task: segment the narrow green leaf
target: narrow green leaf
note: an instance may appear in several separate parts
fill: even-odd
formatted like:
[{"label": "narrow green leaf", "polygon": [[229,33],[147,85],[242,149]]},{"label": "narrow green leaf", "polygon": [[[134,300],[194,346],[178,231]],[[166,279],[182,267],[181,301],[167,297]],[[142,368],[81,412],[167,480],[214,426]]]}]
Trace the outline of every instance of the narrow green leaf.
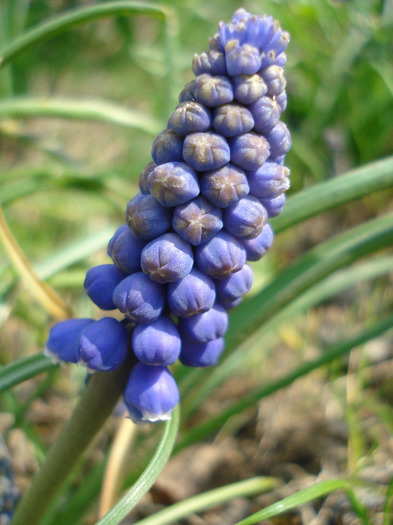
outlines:
[{"label": "narrow green leaf", "polygon": [[220,427],[231,417],[254,405],[260,400],[285,387],[288,386],[298,379],[340,357],[344,356],[354,348],[372,339],[393,328],[393,314],[392,314],[359,334],[344,341],[330,346],[324,350],[318,358],[306,362],[298,367],[292,372],[273,382],[251,392],[240,400],[214,416],[196,425],[183,434],[182,438],[178,444],[176,450],[182,449],[200,439],[204,438]]},{"label": "narrow green leaf", "polygon": [[54,17],[29,30],[13,41],[0,51],[0,68],[5,66],[16,57],[30,47],[41,43],[57,35],[74,28],[99,19],[110,17],[137,15],[146,15],[156,17],[166,21],[171,12],[169,8],[158,6],[160,5],[129,1],[119,1],[117,2],[111,2],[79,8]]},{"label": "narrow green leaf", "polygon": [[234,498],[243,497],[248,497],[272,490],[278,486],[280,482],[276,478],[264,477],[257,477],[246,480],[227,485],[184,500],[137,522],[140,525],[160,525],[173,524],[178,520],[183,519],[193,513],[203,511],[211,506],[220,504]]},{"label": "narrow green leaf", "polygon": [[[292,509],[337,490],[343,490],[349,494],[352,502],[355,498],[353,492],[353,484],[345,480],[327,480],[315,484],[308,488],[302,490],[273,504],[241,521],[236,523],[236,525],[252,525],[266,519],[280,515]],[[364,519],[365,517],[365,513],[359,504],[357,510],[361,512]],[[363,520],[364,524],[368,523],[368,520]]]},{"label": "narrow green leaf", "polygon": [[372,193],[393,187],[393,156],[366,165],[330,180],[313,186],[290,197],[282,213],[271,221],[274,231],[278,233],[294,225],[306,220],[323,212],[363,197]]},{"label": "narrow green leaf", "polygon": [[33,117],[47,117],[92,120],[110,124],[116,124],[148,133],[154,136],[162,130],[162,123],[155,119],[137,111],[128,109],[120,105],[102,100],[85,100],[66,98],[48,98],[44,99],[36,98],[25,98],[11,98],[0,101],[0,118],[5,117],[16,117],[20,118]]},{"label": "narrow green leaf", "polygon": [[58,365],[53,364],[52,361],[41,353],[13,362],[0,368],[0,393],[40,373],[47,372],[52,369],[58,367]]},{"label": "narrow green leaf", "polygon": [[163,435],[154,455],[143,473],[138,480],[125,495],[102,519],[97,522],[97,525],[118,525],[136,505],[140,500],[148,491],[154,483],[163,469],[170,457],[177,435],[179,424],[180,414],[179,405],[174,410],[171,420],[166,423]]}]

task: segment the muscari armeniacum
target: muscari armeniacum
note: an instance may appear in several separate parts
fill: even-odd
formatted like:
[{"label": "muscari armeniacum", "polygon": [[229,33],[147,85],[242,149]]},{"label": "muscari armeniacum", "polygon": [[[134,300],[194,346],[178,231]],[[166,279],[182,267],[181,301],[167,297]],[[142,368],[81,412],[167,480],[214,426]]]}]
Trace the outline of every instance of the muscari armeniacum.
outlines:
[{"label": "muscari armeniacum", "polygon": [[125,222],[109,242],[108,253],[114,264],[94,267],[87,272],[84,289],[95,304],[105,310],[119,309],[125,318],[121,322],[108,317],[95,321],[91,319],[71,319],[54,325],[48,338],[46,353],[56,360],[78,363],[92,370],[110,371],[120,367],[131,351],[135,363],[124,393],[124,400],[131,418],[136,422],[168,420],[179,399],[177,385],[167,366],[179,359],[183,365],[202,367],[216,364],[224,348],[224,337],[228,324],[228,310],[239,303],[252,285],[252,270],[246,261],[256,261],[266,253],[273,241],[273,232],[267,220],[279,214],[285,202],[285,192],[289,187],[289,170],[283,165],[291,143],[289,131],[280,118],[287,102],[283,69],[289,36],[271,16],[255,16],[240,8],[234,14],[229,24],[220,23],[217,33],[210,39],[208,51],[194,57],[192,67],[196,78],[187,84],[179,96],[179,103],[169,119],[167,128],[153,141],[152,158],[140,175],[140,192],[128,202]]}]

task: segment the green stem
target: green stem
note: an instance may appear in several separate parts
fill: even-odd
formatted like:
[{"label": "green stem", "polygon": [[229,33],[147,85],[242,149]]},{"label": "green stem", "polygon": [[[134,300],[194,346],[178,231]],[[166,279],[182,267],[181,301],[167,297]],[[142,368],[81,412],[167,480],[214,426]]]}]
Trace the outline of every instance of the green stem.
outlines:
[{"label": "green stem", "polygon": [[127,16],[135,14],[154,16],[165,20],[172,15],[172,11],[168,8],[153,4],[142,3],[129,1],[106,3],[73,10],[64,14],[54,17],[50,20],[39,25],[28,31],[1,50],[0,55],[0,68],[5,66],[16,57],[31,46],[36,45],[57,35],[81,25],[100,19],[108,17]]},{"label": "green stem", "polygon": [[17,508],[11,525],[38,525],[43,516],[56,495],[62,484],[95,436],[111,413],[120,395],[124,389],[130,370],[130,365],[128,362],[114,372],[97,373],[92,376],[82,397],[71,418],[65,426],[51,449],[43,466]]}]

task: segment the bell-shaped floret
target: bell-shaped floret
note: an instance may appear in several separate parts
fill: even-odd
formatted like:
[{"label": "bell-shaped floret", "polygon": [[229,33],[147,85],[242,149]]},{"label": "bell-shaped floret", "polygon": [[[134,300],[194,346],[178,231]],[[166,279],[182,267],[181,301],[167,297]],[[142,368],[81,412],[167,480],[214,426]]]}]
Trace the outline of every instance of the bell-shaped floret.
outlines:
[{"label": "bell-shaped floret", "polygon": [[115,370],[124,362],[127,356],[129,341],[129,334],[124,325],[115,319],[110,317],[105,317],[87,326],[82,330],[78,347],[76,353],[78,364],[87,368],[89,372],[100,371],[105,372]]},{"label": "bell-shaped floret", "polygon": [[244,171],[229,162],[221,168],[203,173],[200,178],[200,183],[201,193],[211,202],[216,206],[222,208],[226,208],[234,204],[249,193],[249,187],[246,175]]},{"label": "bell-shaped floret", "polygon": [[138,324],[133,331],[132,340],[132,346],[135,354],[139,361],[146,364],[153,365],[171,365],[178,359],[181,348],[181,340],[178,330],[176,326],[169,316],[162,315],[156,320],[148,324]]},{"label": "bell-shaped floret", "polygon": [[238,239],[226,232],[222,230],[212,239],[208,242],[196,247],[195,252],[196,263],[199,270],[216,279],[223,279],[241,269],[245,263],[246,257],[245,249]]},{"label": "bell-shaped floret", "polygon": [[179,328],[182,338],[202,343],[207,343],[207,342],[224,336],[228,327],[228,315],[223,307],[216,303],[212,308],[205,312],[188,318],[180,318],[179,323]]},{"label": "bell-shaped floret", "polygon": [[191,270],[194,262],[192,249],[190,245],[175,233],[167,233],[155,239],[146,245],[142,252],[141,259],[141,264],[143,272],[153,280],[163,284],[165,283],[178,281],[187,275]]},{"label": "bell-shaped floret", "polygon": [[265,134],[267,132],[271,129],[278,123],[280,115],[280,107],[276,100],[270,98],[270,97],[265,96],[250,105],[250,110],[253,116],[255,123],[254,129],[256,132]]},{"label": "bell-shaped floret", "polygon": [[145,243],[134,236],[127,225],[122,225],[115,233],[109,242],[108,247],[108,254],[119,269],[127,274],[131,274],[141,269],[140,260],[141,253]]},{"label": "bell-shaped floret", "polygon": [[244,296],[251,288],[253,280],[253,273],[251,267],[246,263],[241,270],[231,275],[224,280],[216,281],[217,300],[223,304],[230,303]]},{"label": "bell-shaped floret", "polygon": [[260,52],[257,47],[247,44],[239,45],[239,43],[236,39],[232,39],[225,45],[225,54],[227,71],[230,76],[234,76],[242,74],[247,75],[252,75],[258,72],[261,66]]},{"label": "bell-shaped floret", "polygon": [[143,195],[139,193],[128,202],[126,216],[127,223],[130,229],[137,239],[148,241],[167,231],[170,228],[172,216],[172,210],[163,206],[151,195]]},{"label": "bell-shaped floret", "polygon": [[275,217],[280,214],[282,210],[285,203],[286,199],[285,193],[283,193],[278,196],[274,198],[270,199],[261,199],[260,201],[263,206],[267,212],[268,216],[268,218],[272,218]]},{"label": "bell-shaped floret", "polygon": [[286,125],[282,122],[279,122],[265,135],[270,147],[270,155],[273,157],[278,157],[286,154],[290,150],[291,146],[291,138],[290,133]]},{"label": "bell-shaped floret", "polygon": [[165,366],[152,366],[141,363],[137,363],[133,368],[124,392],[124,400],[132,420],[137,423],[144,422],[155,422],[170,419],[172,411],[178,402],[180,397],[177,385],[173,377],[169,371]]},{"label": "bell-shaped floret", "polygon": [[288,168],[280,165],[276,163],[267,161],[258,170],[248,173],[248,180],[251,194],[261,199],[269,199],[277,197],[282,193],[289,189],[290,185],[289,176],[290,172]]},{"label": "bell-shaped floret", "polygon": [[272,65],[264,69],[260,73],[268,89],[267,94],[269,97],[278,96],[285,90],[286,85],[286,81],[282,67],[276,65]]},{"label": "bell-shaped floret", "polygon": [[77,363],[78,359],[76,353],[82,330],[91,324],[95,322],[93,319],[79,318],[81,319],[70,319],[59,322],[51,328],[44,352],[47,357],[51,358],[54,363],[65,362]]},{"label": "bell-shaped floret", "polygon": [[173,314],[180,317],[190,317],[207,311],[213,306],[216,296],[214,283],[212,279],[203,273],[194,268],[188,275],[179,281],[174,283],[169,283],[168,287],[167,298],[168,306]]},{"label": "bell-shaped floret", "polygon": [[196,100],[193,94],[195,83],[195,79],[191,80],[193,81],[188,82],[180,93],[178,97],[179,103],[181,103],[191,101],[196,102]]},{"label": "bell-shaped floret", "polygon": [[225,57],[223,52],[214,49],[203,53],[199,55],[195,53],[192,65],[192,69],[196,77],[205,73],[212,75],[220,75],[222,76],[227,74],[226,67]]},{"label": "bell-shaped floret", "polygon": [[113,301],[113,293],[116,286],[128,275],[119,269],[113,264],[105,264],[92,267],[87,271],[84,283],[85,290],[90,299],[100,308],[104,310],[112,310],[116,308],[116,306]]},{"label": "bell-shaped floret", "polygon": [[198,180],[196,172],[189,166],[183,162],[171,162],[157,166],[149,177],[148,187],[151,194],[165,207],[173,207],[184,203],[197,196],[200,192]]},{"label": "bell-shaped floret", "polygon": [[242,239],[242,243],[245,248],[246,252],[246,259],[249,261],[258,261],[268,250],[271,246],[273,242],[274,238],[274,234],[272,229],[268,222],[266,223],[263,228],[260,234],[256,237],[252,239]]},{"label": "bell-shaped floret", "polygon": [[218,134],[211,132],[206,132],[204,133],[194,133],[187,135],[184,141],[183,154],[184,160],[193,168],[198,171],[206,171],[216,169],[228,163],[230,159],[230,151],[229,146],[225,138]]},{"label": "bell-shaped floret", "polygon": [[253,133],[246,133],[229,139],[231,154],[231,162],[236,165],[245,170],[250,171],[258,169],[270,155],[269,143],[263,136]]},{"label": "bell-shaped floret", "polygon": [[183,160],[182,156],[183,138],[170,128],[162,132],[157,136],[152,145],[151,154],[154,161],[157,165],[169,162],[180,162]]},{"label": "bell-shaped floret", "polygon": [[145,323],[151,322],[158,318],[161,314],[165,305],[165,290],[163,286],[152,280],[142,272],[137,272],[127,277],[115,288],[113,296],[114,302],[121,312],[128,318],[136,322]]},{"label": "bell-shaped floret", "polygon": [[267,86],[262,78],[258,73],[253,75],[239,75],[232,78],[232,82],[234,94],[234,99],[240,103],[248,105],[254,103],[262,97],[267,93]]},{"label": "bell-shaped floret", "polygon": [[267,220],[267,212],[256,197],[248,195],[240,200],[234,205],[225,209],[223,213],[224,226],[226,230],[236,237],[252,239],[256,237],[261,231]]},{"label": "bell-shaped floret", "polygon": [[207,131],[210,127],[211,123],[211,114],[209,110],[199,103],[192,101],[188,101],[180,104],[172,114],[168,122],[168,127],[172,129],[180,135],[186,135],[190,133]]},{"label": "bell-shaped floret", "polygon": [[194,367],[207,367],[216,365],[224,349],[224,338],[217,338],[219,339],[212,340],[205,343],[201,343],[189,340],[183,340],[182,349],[180,356],[180,360],[184,365]]},{"label": "bell-shaped floret", "polygon": [[217,233],[222,229],[223,225],[221,209],[216,207],[204,197],[200,196],[195,199],[175,208],[172,221],[172,227],[184,240],[195,246],[208,241]]},{"label": "bell-shaped floret", "polygon": [[196,77],[193,87],[193,95],[198,102],[208,107],[214,107],[231,102],[233,99],[233,89],[230,80],[225,76],[214,76],[207,74],[203,74]]},{"label": "bell-shaped floret", "polygon": [[216,132],[226,137],[231,137],[245,133],[251,130],[254,126],[254,120],[249,110],[245,107],[238,104],[232,104],[226,104],[215,109],[213,115],[212,127],[214,128]]}]

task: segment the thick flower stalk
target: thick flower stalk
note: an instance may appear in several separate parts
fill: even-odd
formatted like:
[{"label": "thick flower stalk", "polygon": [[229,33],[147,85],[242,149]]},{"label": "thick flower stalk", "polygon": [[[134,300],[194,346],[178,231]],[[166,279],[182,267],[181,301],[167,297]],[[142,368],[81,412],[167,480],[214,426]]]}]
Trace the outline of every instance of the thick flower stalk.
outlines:
[{"label": "thick flower stalk", "polygon": [[118,309],[125,316],[121,323],[110,316],[99,319],[73,319],[59,323],[52,328],[47,345],[47,354],[58,360],[78,363],[91,371],[111,371],[119,367],[132,351],[135,363],[123,394],[131,418],[137,422],[167,420],[179,399],[178,387],[168,368],[179,359],[185,366],[202,367],[216,365],[223,350],[229,309],[237,305],[251,288],[253,275],[247,261],[256,261],[264,255],[273,242],[273,232],[267,220],[281,212],[289,184],[289,171],[283,162],[291,144],[289,130],[279,119],[287,104],[283,69],[289,36],[271,16],[252,16],[243,9],[238,9],[229,24],[221,22],[217,34],[210,40],[208,51],[194,57],[192,67],[196,78],[186,85],[179,97],[179,103],[169,119],[167,127],[152,143],[152,158],[140,175],[140,192],[129,201],[126,212],[126,223],[117,230],[108,245],[108,254],[114,263],[93,267],[86,274],[85,290],[92,301],[103,310]]}]

